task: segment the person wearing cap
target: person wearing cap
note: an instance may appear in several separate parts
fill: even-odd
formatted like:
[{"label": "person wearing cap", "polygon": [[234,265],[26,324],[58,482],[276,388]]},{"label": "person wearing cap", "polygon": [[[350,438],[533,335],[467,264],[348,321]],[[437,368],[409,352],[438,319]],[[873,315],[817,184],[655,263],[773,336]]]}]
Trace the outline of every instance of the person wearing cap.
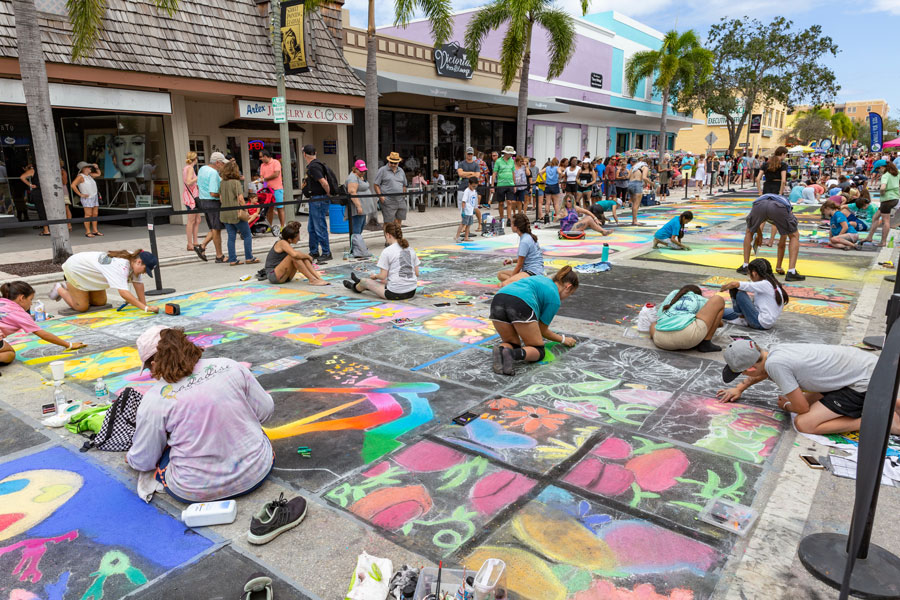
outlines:
[{"label": "person wearing cap", "polygon": [[[81,198],[81,204],[84,209],[84,218],[97,217],[99,209],[99,193],[95,179],[101,177],[102,173],[97,164],[82,161],[77,164],[78,174],[69,187]],[[90,238],[103,235],[98,230],[97,221],[84,221],[85,237]]]},{"label": "person wearing cap", "polygon": [[[498,205],[498,210],[500,221],[503,222],[506,202],[515,202],[516,198],[515,175],[515,158],[516,152],[513,147],[507,145],[502,151],[503,156],[494,160],[493,165],[492,184],[496,187],[494,197]],[[506,225],[508,228],[512,225],[508,218]],[[510,207],[510,218],[512,211],[512,207]]]},{"label": "person wearing cap", "polygon": [[407,216],[407,204],[405,196],[399,194],[406,194],[408,185],[406,173],[399,165],[402,159],[397,152],[392,152],[386,157],[387,163],[378,170],[372,184],[376,194],[380,196],[382,214],[385,225],[393,221],[399,227]]},{"label": "person wearing cap", "polygon": [[[458,191],[457,197],[458,201],[458,205],[462,208],[463,198],[469,186],[469,178],[474,177],[478,177],[480,182],[481,174],[480,165],[478,159],[476,158],[474,148],[467,146],[465,160],[458,163],[457,174],[459,178]],[[474,215],[476,222],[476,232],[481,229],[481,213],[476,202],[476,207],[474,211]]]},{"label": "person wearing cap", "polygon": [[309,255],[318,262],[326,262],[332,260],[326,219],[330,209],[330,202],[324,198],[336,194],[338,190],[332,190],[327,177],[328,169],[326,165],[317,159],[317,154],[315,146],[308,144],[303,147],[303,157],[306,164],[306,184],[304,192],[312,201],[308,202],[309,210],[309,216],[307,227],[309,238]]},{"label": "person wearing cap", "polygon": [[259,151],[260,166],[259,169],[260,175],[260,179],[272,190],[275,202],[274,207],[268,209],[267,220],[271,226],[274,212],[278,214],[279,225],[272,228],[273,236],[278,237],[280,230],[285,224],[284,194],[282,172],[282,166],[279,160],[272,157],[270,151],[266,150]]},{"label": "person wearing cap", "polygon": [[220,218],[221,203],[219,197],[219,192],[221,184],[221,172],[227,161],[223,153],[214,151],[210,156],[210,164],[201,166],[197,175],[198,197],[198,207],[204,211],[209,231],[200,245],[193,249],[202,261],[207,261],[205,250],[209,243],[213,242],[216,253],[215,263],[225,263],[226,259],[222,251],[222,245],[221,232],[224,227]]},{"label": "person wearing cap", "polygon": [[[348,206],[351,223],[351,233],[354,237],[351,252],[355,258],[363,258],[371,256],[361,236],[368,215],[376,212],[377,208],[375,200],[370,191],[370,185],[367,179],[367,166],[364,160],[360,159],[355,161],[352,170],[344,182],[351,202]],[[356,255],[357,250],[363,253]]]},{"label": "person wearing cap", "polygon": [[[158,313],[159,307],[147,305],[141,276],[146,273],[152,277],[153,271],[158,265],[157,257],[149,252],[138,250],[134,252],[123,251],[91,252],[83,252],[72,255],[63,263],[62,268],[65,278],[65,283],[57,283],[48,295],[55,301],[61,298],[76,312],[85,312],[94,306],[102,306],[107,304],[107,289],[116,289],[122,299],[133,306],[146,312]],[[134,286],[135,294],[130,293],[129,286]]]},{"label": "person wearing cap", "polygon": [[137,350],[144,369],[148,369],[156,383],[145,392],[135,419],[136,426],[132,445],[126,456],[127,463],[139,472],[155,471],[155,478],[170,496],[184,503],[221,500],[246,494],[258,488],[271,471],[274,461],[273,448],[261,425],[274,414],[274,401],[246,367],[228,358],[202,358],[203,350],[192,343],[181,330],[155,326],[143,332],[137,340]]},{"label": "person wearing cap", "polygon": [[[723,368],[723,382],[730,383],[742,374],[748,378],[733,388],[718,391],[717,396],[723,402],[737,401],[748,387],[770,378],[779,388],[778,406],[785,411],[796,413],[795,426],[799,432],[818,434],[840,433],[857,430],[860,424],[863,405],[868,385],[878,359],[873,354],[854,347],[819,344],[781,344],[767,350],[750,340],[736,340],[725,349],[723,356],[727,366]],[[900,415],[895,412],[891,426],[891,434],[900,434]]]}]

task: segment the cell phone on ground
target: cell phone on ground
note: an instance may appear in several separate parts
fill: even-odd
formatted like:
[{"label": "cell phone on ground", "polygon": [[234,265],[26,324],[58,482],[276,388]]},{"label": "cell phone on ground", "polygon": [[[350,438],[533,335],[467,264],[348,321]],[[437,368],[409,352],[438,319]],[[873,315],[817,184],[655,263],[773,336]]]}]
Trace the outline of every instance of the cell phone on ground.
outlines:
[{"label": "cell phone on ground", "polygon": [[434,306],[439,307],[446,307],[450,306],[451,303],[450,302],[447,302],[443,303],[435,303]]},{"label": "cell phone on ground", "polygon": [[459,301],[455,304],[460,305],[464,305],[471,306],[472,304],[472,302],[468,301]]},{"label": "cell phone on ground", "polygon": [[460,415],[453,419],[453,422],[458,425],[463,426],[476,419],[478,415],[472,412],[467,412]]},{"label": "cell phone on ground", "polygon": [[56,407],[54,403],[47,404],[42,404],[41,409],[42,416],[54,415],[57,411]]},{"label": "cell phone on ground", "polygon": [[800,459],[807,464],[810,468],[815,469],[824,469],[824,467],[814,456],[810,455],[800,455]]}]

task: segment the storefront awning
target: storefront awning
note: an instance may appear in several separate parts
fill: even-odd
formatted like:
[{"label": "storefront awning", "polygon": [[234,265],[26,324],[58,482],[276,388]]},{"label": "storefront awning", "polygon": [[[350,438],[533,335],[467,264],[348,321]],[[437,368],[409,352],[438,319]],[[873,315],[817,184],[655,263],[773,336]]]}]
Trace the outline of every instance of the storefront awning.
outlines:
[{"label": "storefront awning", "polygon": [[[655,120],[659,120],[660,116],[659,112],[655,112],[640,110],[617,107],[603,104],[576,100],[565,98],[555,98],[557,102],[574,107],[605,111],[638,117],[647,117]],[[686,117],[678,114],[674,115],[670,114],[667,120],[672,123],[691,125],[701,123],[691,117]]]},{"label": "storefront awning", "polygon": [[[504,94],[495,89],[472,85],[460,82],[432,80],[399,74],[380,72],[378,76],[378,88],[380,94],[395,93],[405,93],[436,98],[509,106],[518,106],[518,95],[514,93]],[[529,114],[569,112],[568,106],[553,99],[531,97],[528,101]],[[364,80],[365,70],[355,69],[358,75]]]},{"label": "storefront awning", "polygon": [[[80,108],[103,111],[163,114],[172,114],[169,92],[160,92],[58,83],[50,82],[49,87],[51,106],[57,108]],[[15,79],[0,79],[0,103],[22,105],[26,104],[24,91],[21,80]]]}]

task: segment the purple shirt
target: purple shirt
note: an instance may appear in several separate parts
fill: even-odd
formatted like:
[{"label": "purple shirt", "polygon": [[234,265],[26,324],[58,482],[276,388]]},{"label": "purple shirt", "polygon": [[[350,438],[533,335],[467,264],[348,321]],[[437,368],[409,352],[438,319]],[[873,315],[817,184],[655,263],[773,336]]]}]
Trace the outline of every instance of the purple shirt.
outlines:
[{"label": "purple shirt", "polygon": [[127,463],[138,471],[154,470],[166,446],[170,447],[170,460],[166,473],[167,486],[178,496],[195,502],[220,499],[246,491],[260,481],[270,469],[273,459],[272,447],[260,424],[270,418],[274,410],[273,400],[246,368],[231,359],[216,358],[199,360],[192,374],[173,384],[161,380],[146,392],[137,413],[135,438],[127,456]]}]

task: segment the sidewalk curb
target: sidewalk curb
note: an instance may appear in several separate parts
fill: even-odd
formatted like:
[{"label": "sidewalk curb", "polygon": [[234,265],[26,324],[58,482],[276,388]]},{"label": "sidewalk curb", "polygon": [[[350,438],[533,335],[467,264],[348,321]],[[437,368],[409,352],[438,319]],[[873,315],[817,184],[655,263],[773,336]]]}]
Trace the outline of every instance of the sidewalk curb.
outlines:
[{"label": "sidewalk curb", "polygon": [[[62,271],[53,273],[16,278],[18,280],[26,282],[32,285],[37,285],[64,281],[64,277]],[[196,254],[186,254],[165,258],[159,260],[160,266],[175,266],[198,261]],[[454,223],[422,225],[418,226],[404,227],[404,234],[410,234],[425,231],[450,227],[455,227],[459,223],[453,222]],[[331,234],[338,236],[339,241],[330,239],[330,243],[337,247],[343,247],[343,244],[349,243],[348,237],[340,237],[348,234]],[[383,234],[379,231],[363,231],[363,239],[375,239],[380,238]]]}]

